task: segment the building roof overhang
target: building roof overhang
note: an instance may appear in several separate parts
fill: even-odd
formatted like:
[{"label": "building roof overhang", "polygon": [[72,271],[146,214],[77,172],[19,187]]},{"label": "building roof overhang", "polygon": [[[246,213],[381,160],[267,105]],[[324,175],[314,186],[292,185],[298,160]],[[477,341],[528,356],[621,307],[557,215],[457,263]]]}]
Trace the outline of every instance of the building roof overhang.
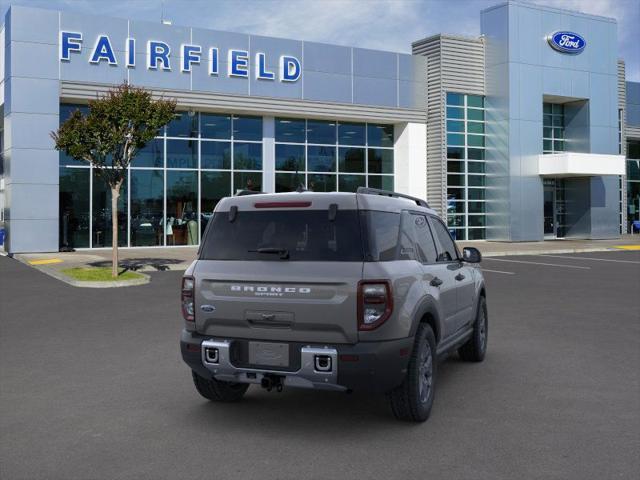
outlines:
[{"label": "building roof overhang", "polygon": [[545,177],[579,177],[613,175],[625,175],[625,155],[597,154],[592,153],[562,152],[564,153],[546,154],[539,155],[538,162],[538,175]]}]

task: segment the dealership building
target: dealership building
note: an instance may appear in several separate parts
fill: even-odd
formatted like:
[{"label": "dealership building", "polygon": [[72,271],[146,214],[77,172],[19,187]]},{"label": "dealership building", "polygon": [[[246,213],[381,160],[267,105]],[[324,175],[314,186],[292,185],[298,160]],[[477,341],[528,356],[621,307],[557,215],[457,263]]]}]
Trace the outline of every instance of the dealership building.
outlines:
[{"label": "dealership building", "polygon": [[640,84],[625,81],[625,63],[618,58],[616,20],[510,0],[480,12],[480,37],[441,34],[415,41],[410,54],[317,43],[15,6],[9,8],[0,31],[0,102],[2,106],[0,188],[7,252],[48,252],[66,248],[102,248],[111,246],[111,192],[92,167],[55,150],[51,134],[74,110],[88,111],[88,102],[124,81],[177,101],[177,117],[133,159],[119,202],[119,244],[130,247],[196,245],[219,199],[246,189],[277,193],[304,188],[315,191],[354,191],[361,186],[392,190],[428,199],[458,240],[537,241],[553,238],[613,239],[630,230],[640,218]]}]

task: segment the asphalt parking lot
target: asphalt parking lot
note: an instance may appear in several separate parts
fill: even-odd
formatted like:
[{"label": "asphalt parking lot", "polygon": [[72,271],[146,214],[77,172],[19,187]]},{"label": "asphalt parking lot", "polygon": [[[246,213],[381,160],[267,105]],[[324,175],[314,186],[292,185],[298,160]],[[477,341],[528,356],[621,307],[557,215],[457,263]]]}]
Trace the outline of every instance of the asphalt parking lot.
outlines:
[{"label": "asphalt parking lot", "polygon": [[483,364],[466,364],[453,357],[441,364],[432,419],[418,426],[394,421],[382,398],[288,389],[279,394],[252,387],[242,403],[230,405],[209,404],[196,393],[179,353],[178,338],[182,322],[178,305],[179,272],[154,272],[151,285],[121,289],[76,289],[6,257],[0,257],[0,479],[119,479],[236,478],[287,479],[324,478],[579,479],[637,478],[640,467],[640,252],[604,252],[567,255],[488,258],[483,262],[487,282],[490,325],[488,356]]}]

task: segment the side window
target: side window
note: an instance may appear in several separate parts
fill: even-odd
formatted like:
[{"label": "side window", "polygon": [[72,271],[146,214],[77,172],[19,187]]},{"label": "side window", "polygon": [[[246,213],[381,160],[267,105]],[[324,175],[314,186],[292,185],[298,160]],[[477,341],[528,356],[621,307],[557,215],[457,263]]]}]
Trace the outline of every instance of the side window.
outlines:
[{"label": "side window", "polygon": [[418,257],[422,263],[432,263],[436,261],[437,255],[435,244],[431,231],[428,224],[427,218],[423,215],[413,214],[413,224],[415,231],[416,240],[418,251]]},{"label": "side window", "polygon": [[431,217],[430,222],[434,235],[438,241],[438,249],[437,262],[448,262],[456,260],[458,257],[457,251],[454,243],[448,231],[442,222],[438,218]]},{"label": "side window", "polygon": [[400,215],[396,213],[373,211],[363,212],[363,224],[367,225],[368,233],[367,237],[368,241],[368,256],[371,261],[392,261],[396,259],[398,247],[398,241],[400,229]]},{"label": "side window", "polygon": [[416,253],[416,243],[414,224],[414,216],[408,212],[404,211],[401,214],[401,222],[400,235],[398,243],[399,250],[398,251],[397,260],[418,260],[418,257]]}]

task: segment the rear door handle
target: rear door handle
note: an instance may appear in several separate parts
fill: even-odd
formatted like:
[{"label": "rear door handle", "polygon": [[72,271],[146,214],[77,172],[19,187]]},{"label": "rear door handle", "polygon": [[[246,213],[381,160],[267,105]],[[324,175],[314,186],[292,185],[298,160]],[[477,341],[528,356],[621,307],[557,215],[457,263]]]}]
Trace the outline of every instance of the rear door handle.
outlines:
[{"label": "rear door handle", "polygon": [[460,273],[455,276],[455,280],[460,281],[461,281],[466,278],[465,277],[462,273]]},{"label": "rear door handle", "polygon": [[435,277],[430,281],[430,285],[436,287],[438,287],[443,284],[443,281],[437,277]]}]

